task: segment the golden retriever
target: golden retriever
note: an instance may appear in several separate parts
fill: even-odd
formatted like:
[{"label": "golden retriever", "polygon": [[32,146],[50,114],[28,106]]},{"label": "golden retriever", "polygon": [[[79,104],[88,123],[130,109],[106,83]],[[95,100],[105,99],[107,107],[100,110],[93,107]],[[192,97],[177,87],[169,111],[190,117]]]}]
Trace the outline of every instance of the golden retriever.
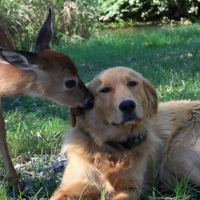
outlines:
[{"label": "golden retriever", "polygon": [[153,165],[157,164],[159,171],[159,178],[165,183],[172,184],[176,177],[183,178],[186,174],[190,181],[195,184],[200,184],[200,101],[174,101],[158,104],[158,99],[156,91],[149,81],[140,74],[131,69],[123,67],[115,67],[104,71],[87,84],[88,89],[94,96],[94,108],[85,112],[83,115],[78,117],[75,127],[68,131],[62,148],[62,152],[67,153],[68,161],[60,187],[50,199],[55,200],[78,199],[81,195],[81,199],[92,200],[101,199],[101,195],[108,199],[116,200],[131,199],[138,199],[145,190],[153,181]]}]

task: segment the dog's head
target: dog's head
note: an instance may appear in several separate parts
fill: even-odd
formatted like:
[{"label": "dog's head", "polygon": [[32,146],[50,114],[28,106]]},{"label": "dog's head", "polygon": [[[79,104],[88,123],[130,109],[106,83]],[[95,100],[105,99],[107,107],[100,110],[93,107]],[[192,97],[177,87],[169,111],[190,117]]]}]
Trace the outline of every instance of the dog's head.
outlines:
[{"label": "dog's head", "polygon": [[[121,127],[137,124],[145,118],[147,117],[151,117],[157,113],[158,103],[157,93],[154,88],[147,79],[146,79],[140,74],[129,68],[123,67],[114,67],[116,68],[111,68],[102,72],[94,78],[91,82],[87,83],[87,86],[89,90],[94,97],[94,108],[91,110],[86,112],[86,116],[89,112],[90,121],[94,119],[98,119],[98,123],[103,122],[107,123],[113,126]],[[74,114],[79,113],[75,110],[71,110],[71,116],[74,120],[72,125],[75,125],[75,121]]]}]

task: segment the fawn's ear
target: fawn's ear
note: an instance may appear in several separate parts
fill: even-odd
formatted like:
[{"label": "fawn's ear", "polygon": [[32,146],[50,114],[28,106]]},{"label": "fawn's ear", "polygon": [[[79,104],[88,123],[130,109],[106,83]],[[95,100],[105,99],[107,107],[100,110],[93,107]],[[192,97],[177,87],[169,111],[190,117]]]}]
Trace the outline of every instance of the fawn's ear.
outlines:
[{"label": "fawn's ear", "polygon": [[157,93],[154,87],[153,86],[147,79],[143,78],[143,87],[147,97],[148,103],[147,114],[148,116],[152,116],[156,114],[157,114],[158,108],[158,98]]},{"label": "fawn's ear", "polygon": [[38,54],[30,52],[22,51],[10,51],[0,48],[0,53],[1,55],[7,62],[16,67],[23,70],[34,70],[34,71],[42,69],[44,62]]},{"label": "fawn's ear", "polygon": [[53,10],[49,9],[49,13],[46,19],[46,20],[40,30],[37,38],[36,41],[34,48],[34,52],[38,52],[48,49],[50,49],[50,45],[53,37],[53,33],[52,18],[52,11]]}]

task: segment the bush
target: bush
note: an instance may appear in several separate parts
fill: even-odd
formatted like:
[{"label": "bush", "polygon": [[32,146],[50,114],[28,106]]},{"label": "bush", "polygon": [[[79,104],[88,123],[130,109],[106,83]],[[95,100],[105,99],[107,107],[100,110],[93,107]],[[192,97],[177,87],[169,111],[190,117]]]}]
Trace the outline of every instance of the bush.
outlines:
[{"label": "bush", "polygon": [[18,48],[26,49],[30,50],[30,48],[33,44],[37,36],[39,30],[46,18],[48,13],[48,9],[51,8],[53,12],[53,21],[55,36],[56,41],[59,42],[61,38],[61,40],[66,42],[69,38],[85,38],[89,37],[89,31],[92,25],[92,21],[96,19],[93,14],[92,4],[92,0],[89,1],[85,0],[77,0],[72,2],[69,0],[61,0],[57,1],[53,0],[46,1],[40,0],[28,0],[30,1],[22,0],[1,0],[0,13],[0,18],[7,27],[13,38],[15,43]]},{"label": "bush", "polygon": [[[70,40],[71,41],[81,40],[90,37],[90,31],[96,24],[97,19],[101,21],[118,21],[124,23],[124,21],[135,20],[141,21],[142,20],[156,20],[166,16],[172,19],[173,18],[180,19],[181,16],[188,18],[199,16],[200,0],[162,0],[97,0],[58,0],[60,1],[52,0],[45,1],[41,0],[1,0],[0,13],[0,20],[6,25],[14,40],[15,45],[19,48],[31,50],[39,30],[45,20],[48,13],[48,9],[52,7],[53,15],[53,20],[55,36],[54,41],[60,44],[64,44]],[[97,27],[102,27],[99,23]]]},{"label": "bush", "polygon": [[110,21],[123,19],[124,20],[130,19],[143,20],[156,19],[162,16],[167,16],[171,18],[179,18],[179,20],[181,16],[186,17],[188,17],[199,16],[198,9],[200,5],[198,0],[193,1],[189,0],[135,0],[100,0],[98,1],[100,8],[99,6],[99,11],[100,15],[99,19],[105,21]]},{"label": "bush", "polygon": [[94,6],[96,1],[92,0],[78,0],[74,1],[68,0],[69,1],[65,1],[63,10],[62,15],[62,22],[64,26],[60,29],[58,33],[61,37],[61,41],[64,40],[66,41],[66,36],[71,36],[70,40],[75,41],[73,40],[87,38],[90,36],[90,32],[96,19]]}]

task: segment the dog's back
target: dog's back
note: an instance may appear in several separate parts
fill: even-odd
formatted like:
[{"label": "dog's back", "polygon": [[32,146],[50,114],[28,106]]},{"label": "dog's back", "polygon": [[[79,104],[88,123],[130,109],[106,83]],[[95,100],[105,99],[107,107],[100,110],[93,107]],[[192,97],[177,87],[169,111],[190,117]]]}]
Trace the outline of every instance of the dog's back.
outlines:
[{"label": "dog's back", "polygon": [[172,101],[160,104],[158,113],[157,118],[157,130],[158,136],[162,138],[164,142],[165,148],[159,151],[160,155],[162,151],[160,163],[160,177],[163,182],[168,183],[176,183],[177,177],[182,179],[183,177],[187,177],[191,183],[196,184],[200,183],[198,174],[200,173],[200,162],[199,164],[200,156],[200,101],[195,101],[184,100],[180,101]]}]

